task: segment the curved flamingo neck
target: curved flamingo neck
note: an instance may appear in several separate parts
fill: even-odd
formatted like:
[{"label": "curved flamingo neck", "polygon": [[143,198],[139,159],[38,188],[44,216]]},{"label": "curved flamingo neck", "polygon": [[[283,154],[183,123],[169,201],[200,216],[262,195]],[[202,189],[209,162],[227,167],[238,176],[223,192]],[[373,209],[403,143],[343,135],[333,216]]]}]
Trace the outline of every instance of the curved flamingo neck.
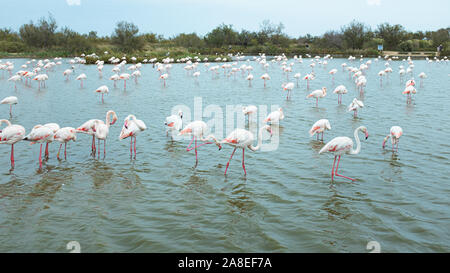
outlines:
[{"label": "curved flamingo neck", "polygon": [[4,123],[8,124],[7,125],[7,126],[11,126],[11,122],[9,120],[3,119],[1,120],[0,121],[0,126]]},{"label": "curved flamingo neck", "polygon": [[352,149],[350,153],[351,154],[358,154],[360,152],[361,148],[361,143],[359,138],[358,133],[362,128],[362,126],[361,126],[356,129],[355,128],[354,135],[354,136],[356,143],[357,146],[356,149]]},{"label": "curved flamingo neck", "polygon": [[262,145],[262,135],[264,128],[265,127],[261,127],[259,130],[258,135],[258,143],[256,147],[252,145],[252,144],[247,147],[251,150],[254,151],[255,151],[259,150]]}]

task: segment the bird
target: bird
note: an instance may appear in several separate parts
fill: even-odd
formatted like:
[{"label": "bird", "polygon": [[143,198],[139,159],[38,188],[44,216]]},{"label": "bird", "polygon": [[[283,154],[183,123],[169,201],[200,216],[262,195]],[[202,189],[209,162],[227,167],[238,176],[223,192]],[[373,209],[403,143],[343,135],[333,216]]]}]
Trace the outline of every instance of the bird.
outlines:
[{"label": "bird", "polygon": [[10,115],[12,118],[12,105],[18,104],[18,98],[14,96],[9,96],[5,98],[1,101],[0,100],[0,104],[9,104],[10,106]]},{"label": "bird", "polygon": [[116,88],[116,83],[119,79],[120,81],[120,76],[117,74],[115,74],[111,76],[110,79],[111,80],[115,81],[114,82],[114,88]]},{"label": "bird", "polygon": [[77,76],[76,80],[80,80],[80,87],[83,88],[83,79],[84,81],[87,77],[86,74],[83,73],[81,74],[78,76]]},{"label": "bird", "polygon": [[120,74],[119,78],[123,80],[124,80],[124,91],[126,88],[126,81],[130,78],[130,74],[126,73],[121,73],[123,74]]},{"label": "bird", "polygon": [[29,134],[22,139],[30,142],[31,140],[31,144],[40,143],[39,166],[40,169],[42,169],[42,144],[45,142],[49,143],[48,142],[53,140],[54,134],[52,129],[48,127],[41,125],[35,125]]},{"label": "bird", "polygon": [[337,72],[339,70],[335,69],[331,69],[329,72],[330,75],[332,75],[332,79],[334,83],[334,76]]},{"label": "bird", "polygon": [[58,129],[54,135],[54,140],[57,141],[61,143],[57,154],[57,159],[59,160],[60,151],[63,144],[65,145],[64,152],[64,158],[67,159],[67,154],[66,152],[67,144],[70,140],[75,141],[76,141],[76,129],[72,127],[64,127],[59,129]]},{"label": "bird", "polygon": [[164,88],[166,85],[166,79],[168,78],[168,74],[166,73],[162,74],[160,77],[160,79],[163,79],[164,83]]},{"label": "bird", "polygon": [[340,85],[338,86],[337,86],[333,92],[333,93],[338,94],[338,104],[341,104],[342,102],[342,96],[343,94],[347,94],[348,91],[347,90],[345,86],[344,85]]},{"label": "bird", "polygon": [[[82,133],[90,135],[92,135],[91,154],[91,155],[95,156],[96,149],[95,142],[95,132],[93,128],[95,123],[96,119],[92,119],[87,121],[77,128],[76,131],[78,133]],[[112,110],[109,110],[106,114],[105,123],[112,125],[118,120],[116,113]]]},{"label": "bird", "polygon": [[325,119],[321,119],[317,121],[313,124],[313,125],[309,131],[309,133],[311,137],[315,134],[317,135],[317,140],[319,140],[319,134],[322,133],[322,137],[321,139],[323,142],[323,137],[325,129],[326,130],[331,130],[331,126],[329,120]]},{"label": "bird", "polygon": [[416,94],[417,92],[417,91],[414,86],[415,85],[408,85],[404,91],[403,90],[402,94],[406,94],[407,96],[407,104],[411,103],[412,98],[412,94]]},{"label": "bird", "polygon": [[282,86],[283,90],[287,91],[287,95],[286,98],[288,101],[291,97],[291,93],[294,87],[294,83],[292,82],[291,82],[284,84],[283,82]]},{"label": "bird", "polygon": [[251,83],[253,79],[253,75],[251,74],[250,74],[246,77],[246,81],[247,79],[249,82],[249,87],[251,87]]},{"label": "bird", "polygon": [[428,77],[427,76],[424,72],[422,72],[418,75],[421,80],[420,81],[420,85],[422,88],[423,84],[423,80]]},{"label": "bird", "polygon": [[[214,135],[211,134],[206,137],[203,136],[207,133],[208,129],[209,130],[207,125],[205,122],[201,121],[193,121],[185,126],[183,130],[180,131],[179,135],[192,135],[192,138],[190,143],[186,149],[188,152],[194,149],[195,150],[196,162],[194,168],[196,168],[198,164],[197,148],[204,145],[211,144],[213,143],[211,142],[206,142],[211,139],[212,139],[216,145],[221,150],[222,146],[221,145],[217,140]],[[202,141],[205,142],[197,146],[197,139]],[[195,140],[194,147],[190,148],[192,144]]]},{"label": "bird", "polygon": [[364,106],[363,102],[354,98],[350,105],[349,105],[347,110],[350,112],[350,111],[354,111],[354,117],[357,117],[357,112],[359,108],[363,108]]},{"label": "bird", "polygon": [[74,69],[66,69],[63,73],[64,76],[66,76],[66,79],[68,82],[70,74],[72,74],[73,70]]},{"label": "bird", "polygon": [[17,81],[21,80],[21,76],[19,75],[15,75],[11,76],[8,80],[9,81],[13,81],[14,83],[15,90],[17,90],[16,83]]},{"label": "bird", "polygon": [[245,167],[245,148],[249,148],[252,151],[256,151],[260,149],[262,145],[262,135],[264,130],[268,130],[272,136],[272,131],[270,125],[266,125],[261,127],[258,133],[258,142],[257,146],[253,146],[254,139],[254,135],[250,131],[243,129],[238,128],[233,131],[224,139],[219,144],[225,144],[235,147],[227,163],[224,175],[226,175],[230,162],[237,148],[242,148],[242,165],[245,175],[247,175]]},{"label": "bird", "polygon": [[[42,125],[51,129],[53,133],[53,136],[60,128],[60,126],[58,124],[54,123],[49,123]],[[49,143],[53,142],[53,138],[46,141],[45,156],[46,161],[49,157],[48,146],[49,148]]]},{"label": "bird", "polygon": [[299,78],[301,77],[301,73],[296,73],[294,76],[295,79],[296,77],[296,85],[298,88],[299,84]]},{"label": "bird", "polygon": [[38,81],[39,85],[38,86],[38,90],[40,90],[41,84],[42,82],[44,87],[45,87],[45,81],[48,80],[48,75],[46,74],[40,74],[36,76],[32,79]]},{"label": "bird", "polygon": [[403,131],[401,127],[397,126],[392,126],[390,129],[390,134],[385,137],[382,144],[382,147],[384,150],[386,142],[389,138],[391,138],[392,150],[394,153],[394,146],[396,146],[395,150],[398,152],[398,146],[399,140],[403,133]]},{"label": "bird", "polygon": [[[332,152],[335,156],[331,174],[332,180],[333,181],[335,175],[341,177],[354,181],[357,179],[355,179],[338,174],[339,163],[342,155],[345,154],[356,154],[360,153],[361,147],[360,139],[358,135],[359,131],[364,132],[366,140],[369,135],[366,126],[361,126],[356,128],[354,132],[354,137],[356,141],[356,145],[357,145],[356,149],[353,149],[353,140],[347,137],[338,137],[334,138],[326,144],[324,146],[319,152],[319,154],[326,152]],[[334,169],[337,156],[338,158],[337,164],[336,169]]]},{"label": "bird", "polygon": [[133,137],[134,139],[134,159],[136,159],[136,135],[143,131],[147,129],[146,125],[143,121],[136,118],[135,115],[130,114],[125,118],[123,127],[119,136],[119,140],[125,139],[125,138],[129,137],[131,138],[130,147],[130,156],[132,159],[132,155]]},{"label": "bird", "polygon": [[97,93],[101,93],[102,97],[102,103],[104,103],[104,94],[107,94],[109,92],[109,88],[105,85],[103,85],[99,87],[94,91]]},{"label": "bird", "polygon": [[318,99],[321,98],[325,97],[326,95],[327,88],[326,87],[322,87],[322,89],[319,89],[311,92],[306,98],[310,98],[312,97],[316,98],[316,107],[318,107]]},{"label": "bird", "polygon": [[262,75],[261,78],[262,79],[264,80],[264,87],[266,87],[266,81],[269,80],[270,80],[270,76],[266,73]]},{"label": "bird", "polygon": [[257,107],[253,105],[250,105],[242,107],[243,114],[247,116],[248,116],[248,123],[250,123],[251,116],[252,118],[257,112]]},{"label": "bird", "polygon": [[10,124],[12,123],[8,120],[4,119],[0,121],[0,126],[4,123],[8,124],[7,125],[6,127],[0,130],[0,144],[7,144],[11,145],[11,169],[9,170],[13,170],[15,166],[14,153],[14,144],[15,144],[23,139],[25,135],[25,130],[23,126],[15,124]]},{"label": "bird", "polygon": [[308,74],[304,76],[306,77],[302,78],[307,81],[307,90],[309,90],[309,82],[310,80],[314,80],[315,79],[314,74],[310,73],[312,74]]},{"label": "bird", "polygon": [[269,114],[264,121],[265,122],[267,123],[268,122],[272,124],[280,123],[279,122],[279,121],[284,119],[284,114],[282,108],[279,108],[279,109],[270,113]]},{"label": "bird", "polygon": [[182,128],[182,124],[183,112],[180,110],[178,110],[178,113],[170,116],[166,117],[165,122],[165,126],[167,126],[166,135],[167,137],[170,131],[171,133],[171,137],[173,141],[173,133],[175,132],[179,132]]}]

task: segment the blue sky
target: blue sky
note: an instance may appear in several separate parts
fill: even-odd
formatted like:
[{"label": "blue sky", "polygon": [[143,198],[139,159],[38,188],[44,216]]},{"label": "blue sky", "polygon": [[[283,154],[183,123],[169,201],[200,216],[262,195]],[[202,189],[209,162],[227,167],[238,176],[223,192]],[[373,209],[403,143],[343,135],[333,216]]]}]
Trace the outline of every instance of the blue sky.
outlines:
[{"label": "blue sky", "polygon": [[262,20],[268,19],[275,23],[282,22],[285,27],[285,32],[292,37],[308,34],[319,35],[328,30],[336,30],[354,19],[364,22],[374,28],[378,23],[387,22],[394,24],[403,24],[409,31],[424,30],[433,30],[450,26],[449,14],[450,10],[450,0],[313,0],[304,1],[286,0],[21,0],[19,6],[17,1],[8,0],[3,3],[0,12],[0,28],[7,27],[18,30],[21,25],[31,20],[35,21],[51,12],[55,18],[59,26],[66,26],[81,33],[86,33],[91,30],[97,31],[99,35],[110,35],[115,27],[116,22],[123,20],[130,21],[138,25],[140,32],[152,32],[164,35],[166,38],[181,33],[188,33],[195,32],[202,36],[221,23],[230,24],[237,30],[245,29],[257,31]]}]

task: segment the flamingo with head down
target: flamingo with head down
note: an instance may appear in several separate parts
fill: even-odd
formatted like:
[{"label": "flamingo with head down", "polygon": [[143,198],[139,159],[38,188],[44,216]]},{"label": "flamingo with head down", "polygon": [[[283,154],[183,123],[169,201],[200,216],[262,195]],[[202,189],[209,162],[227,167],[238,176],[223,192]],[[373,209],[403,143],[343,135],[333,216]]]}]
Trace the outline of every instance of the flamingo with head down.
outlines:
[{"label": "flamingo with head down", "polygon": [[46,126],[40,125],[36,125],[28,135],[23,138],[23,140],[30,141],[31,141],[31,144],[40,143],[39,165],[39,168],[42,169],[42,145],[44,142],[48,143],[52,141],[53,141],[54,133],[52,129]]},{"label": "flamingo with head down", "polygon": [[11,145],[11,169],[9,170],[13,170],[15,166],[14,153],[14,144],[15,144],[23,139],[25,135],[25,131],[24,127],[20,125],[12,124],[9,120],[3,119],[4,120],[0,120],[0,126],[4,123],[8,124],[7,125],[6,127],[0,130],[0,144],[7,144]]},{"label": "flamingo with head down", "polygon": [[133,139],[134,137],[134,159],[136,159],[136,136],[141,132],[147,129],[147,128],[145,124],[142,120],[137,119],[134,115],[129,115],[125,118],[124,123],[121,132],[119,136],[119,140],[121,140],[130,137],[131,140],[130,145],[130,158],[132,158],[132,153]]},{"label": "flamingo with head down", "polygon": [[397,126],[392,126],[390,129],[390,134],[385,137],[382,144],[383,150],[385,147],[386,141],[390,138],[391,138],[392,150],[394,153],[394,146],[396,146],[395,150],[398,152],[398,146],[399,140],[403,133],[403,131],[401,127]]},{"label": "flamingo with head down", "polygon": [[319,140],[319,135],[321,132],[322,136],[321,139],[323,142],[323,137],[325,129],[326,130],[331,130],[331,126],[329,120],[325,119],[321,119],[316,122],[313,125],[309,131],[309,133],[311,137],[315,134],[317,135],[317,140]]}]

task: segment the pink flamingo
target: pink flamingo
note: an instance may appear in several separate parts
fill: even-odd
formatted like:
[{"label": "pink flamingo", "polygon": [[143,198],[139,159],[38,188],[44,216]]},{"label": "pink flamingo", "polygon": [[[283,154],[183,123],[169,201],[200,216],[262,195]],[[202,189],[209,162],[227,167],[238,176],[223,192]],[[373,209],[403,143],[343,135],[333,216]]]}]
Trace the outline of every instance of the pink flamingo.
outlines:
[{"label": "pink flamingo", "polygon": [[338,94],[338,104],[341,104],[342,102],[342,96],[343,94],[347,94],[348,91],[347,90],[345,86],[344,85],[340,85],[338,86],[337,86],[333,92],[333,93]]},{"label": "pink flamingo", "polygon": [[399,140],[403,133],[403,131],[401,127],[397,126],[392,126],[390,129],[390,135],[387,135],[384,139],[382,144],[383,150],[385,147],[386,141],[390,138],[391,138],[392,150],[394,153],[394,146],[396,146],[396,149],[395,149],[398,153],[398,146]]},{"label": "pink flamingo", "polygon": [[[184,129],[180,131],[179,135],[184,135],[188,134],[192,135],[192,137],[191,141],[186,149],[188,152],[194,149],[195,150],[196,162],[194,168],[196,168],[198,164],[197,148],[204,145],[211,144],[213,143],[211,142],[207,142],[208,140],[213,139],[215,143],[219,148],[219,150],[222,148],[220,144],[215,137],[211,134],[204,138],[204,134],[208,131],[208,127],[206,123],[202,121],[194,121],[188,124],[187,124],[185,128]],[[197,146],[197,139],[198,139],[205,142]],[[195,148],[190,148],[192,144],[195,140],[194,147]]]},{"label": "pink flamingo", "polygon": [[323,141],[323,137],[325,129],[326,130],[331,130],[331,126],[329,120],[325,119],[321,119],[316,122],[313,125],[309,131],[309,133],[311,137],[315,134],[317,135],[317,140],[319,140],[319,135],[321,132],[322,136],[321,140]]},{"label": "pink flamingo", "polygon": [[17,90],[16,83],[17,81],[21,80],[21,76],[19,75],[14,75],[7,80],[9,81],[13,81],[14,83],[15,90]]},{"label": "pink flamingo", "polygon": [[114,88],[118,87],[116,85],[116,83],[119,79],[120,81],[120,76],[117,74],[115,74],[111,76],[110,79],[111,80],[115,81],[114,82]]},{"label": "pink flamingo", "polygon": [[14,124],[11,124],[10,120],[2,119],[4,120],[0,120],[0,127],[2,123],[6,123],[7,125],[6,127],[1,130],[0,131],[0,144],[7,144],[11,145],[11,169],[9,170],[13,170],[15,166],[14,155],[14,144],[20,141],[24,138],[25,134],[25,130],[23,126]]},{"label": "pink flamingo", "polygon": [[[82,124],[81,126],[76,129],[77,132],[86,134],[91,135],[92,135],[91,154],[91,155],[95,156],[96,149],[95,142],[95,137],[94,124],[96,120],[97,119],[91,119]],[[108,124],[113,125],[117,120],[118,119],[116,114],[113,110],[109,110],[106,114],[105,123]],[[112,116],[112,120],[111,122],[111,118]]]},{"label": "pink flamingo", "polygon": [[30,141],[31,141],[31,144],[40,143],[39,167],[41,170],[42,168],[42,145],[45,141],[47,143],[52,141],[54,136],[53,130],[50,128],[45,126],[39,125],[35,125],[32,130],[23,140]]},{"label": "pink flamingo", "polygon": [[357,113],[358,109],[363,108],[364,106],[363,102],[354,98],[352,102],[349,106],[347,110],[349,111],[353,111],[354,113],[354,117],[357,117]]},{"label": "pink flamingo", "polygon": [[80,82],[80,87],[83,88],[83,79],[84,81],[87,77],[86,74],[83,73],[81,74],[78,76],[77,76],[76,80],[79,80]]},{"label": "pink flamingo", "polygon": [[315,78],[313,74],[307,74],[303,79],[307,81],[307,90],[309,90],[309,82],[310,80],[314,80],[314,78]]},{"label": "pink flamingo", "polygon": [[316,98],[316,107],[318,107],[318,99],[321,98],[325,97],[326,95],[327,88],[325,87],[321,88],[323,89],[319,89],[312,92],[308,95],[307,96],[306,98],[310,98],[312,97]]},{"label": "pink flamingo", "polygon": [[126,81],[130,78],[130,74],[126,73],[121,73],[123,74],[120,74],[119,78],[124,80],[124,91],[126,88]]},{"label": "pink flamingo", "polygon": [[12,116],[12,105],[14,105],[18,103],[18,98],[14,96],[10,96],[5,98],[1,101],[0,100],[0,104],[9,104],[10,106],[10,116]]},{"label": "pink flamingo", "polygon": [[[358,136],[358,132],[361,131],[365,134],[365,138],[368,139],[368,132],[365,126],[361,126],[354,130],[354,137],[356,141],[356,145],[357,145],[356,149],[353,149],[353,140],[347,137],[338,137],[334,138],[325,145],[319,152],[319,154],[326,152],[332,152],[335,156],[331,174],[332,180],[333,181],[335,175],[341,177],[354,181],[357,179],[355,179],[338,174],[339,163],[342,155],[345,154],[358,154],[361,149],[361,145],[360,140]],[[337,164],[336,169],[334,169],[337,156],[338,158]]]},{"label": "pink flamingo", "polygon": [[417,91],[414,87],[413,85],[408,85],[404,91],[403,90],[402,94],[406,94],[407,96],[407,104],[411,103],[412,99],[412,94],[416,94],[417,92]]},{"label": "pink flamingo", "polygon": [[265,122],[267,123],[268,122],[272,124],[279,123],[279,121],[284,119],[285,116],[284,115],[282,108],[279,108],[279,109],[270,113],[269,114],[264,121]]},{"label": "pink flamingo", "polygon": [[104,94],[107,94],[109,92],[109,88],[105,85],[103,85],[99,87],[94,91],[97,93],[101,93],[102,97],[102,103],[104,103]]},{"label": "pink flamingo", "polygon": [[283,90],[286,91],[287,91],[287,95],[286,99],[288,100],[291,99],[291,93],[294,87],[294,83],[290,82],[286,84],[283,83],[282,86]]},{"label": "pink flamingo", "polygon": [[160,79],[163,79],[164,83],[164,87],[166,87],[166,79],[168,78],[168,74],[166,73],[162,74],[160,77]]},{"label": "pink flamingo", "polygon": [[254,139],[254,135],[250,131],[243,129],[238,128],[231,132],[225,139],[220,142],[220,144],[225,144],[235,147],[227,163],[224,175],[226,175],[230,162],[237,148],[242,148],[242,167],[246,176],[245,161],[245,148],[249,148],[251,151],[255,151],[259,150],[262,145],[262,136],[263,130],[267,130],[272,136],[272,131],[270,125],[266,125],[261,127],[258,134],[258,142],[257,146],[253,146]]},{"label": "pink flamingo", "polygon": [[264,80],[264,87],[266,87],[266,81],[269,80],[270,80],[270,76],[266,73],[262,75],[261,78],[262,79]]},{"label": "pink flamingo", "polygon": [[[54,123],[49,123],[42,125],[51,129],[54,135],[60,128],[60,126],[58,124]],[[48,152],[49,143],[53,142],[53,138],[50,139],[46,141],[45,155],[45,159],[48,160],[49,156],[49,150]]]},{"label": "pink flamingo", "polygon": [[75,141],[76,141],[76,129],[72,127],[63,127],[56,131],[54,135],[54,140],[59,142],[61,143],[57,154],[57,159],[59,160],[60,151],[63,144],[65,145],[64,152],[64,158],[67,159],[67,154],[66,152],[67,144],[70,140]]},{"label": "pink flamingo", "polygon": [[129,115],[125,118],[124,123],[121,132],[119,136],[119,140],[126,139],[124,138],[130,137],[131,140],[130,145],[130,158],[133,158],[132,157],[133,137],[134,139],[134,159],[136,159],[136,136],[142,131],[146,130],[147,128],[145,124],[142,120],[136,119],[137,118],[133,115]]}]

